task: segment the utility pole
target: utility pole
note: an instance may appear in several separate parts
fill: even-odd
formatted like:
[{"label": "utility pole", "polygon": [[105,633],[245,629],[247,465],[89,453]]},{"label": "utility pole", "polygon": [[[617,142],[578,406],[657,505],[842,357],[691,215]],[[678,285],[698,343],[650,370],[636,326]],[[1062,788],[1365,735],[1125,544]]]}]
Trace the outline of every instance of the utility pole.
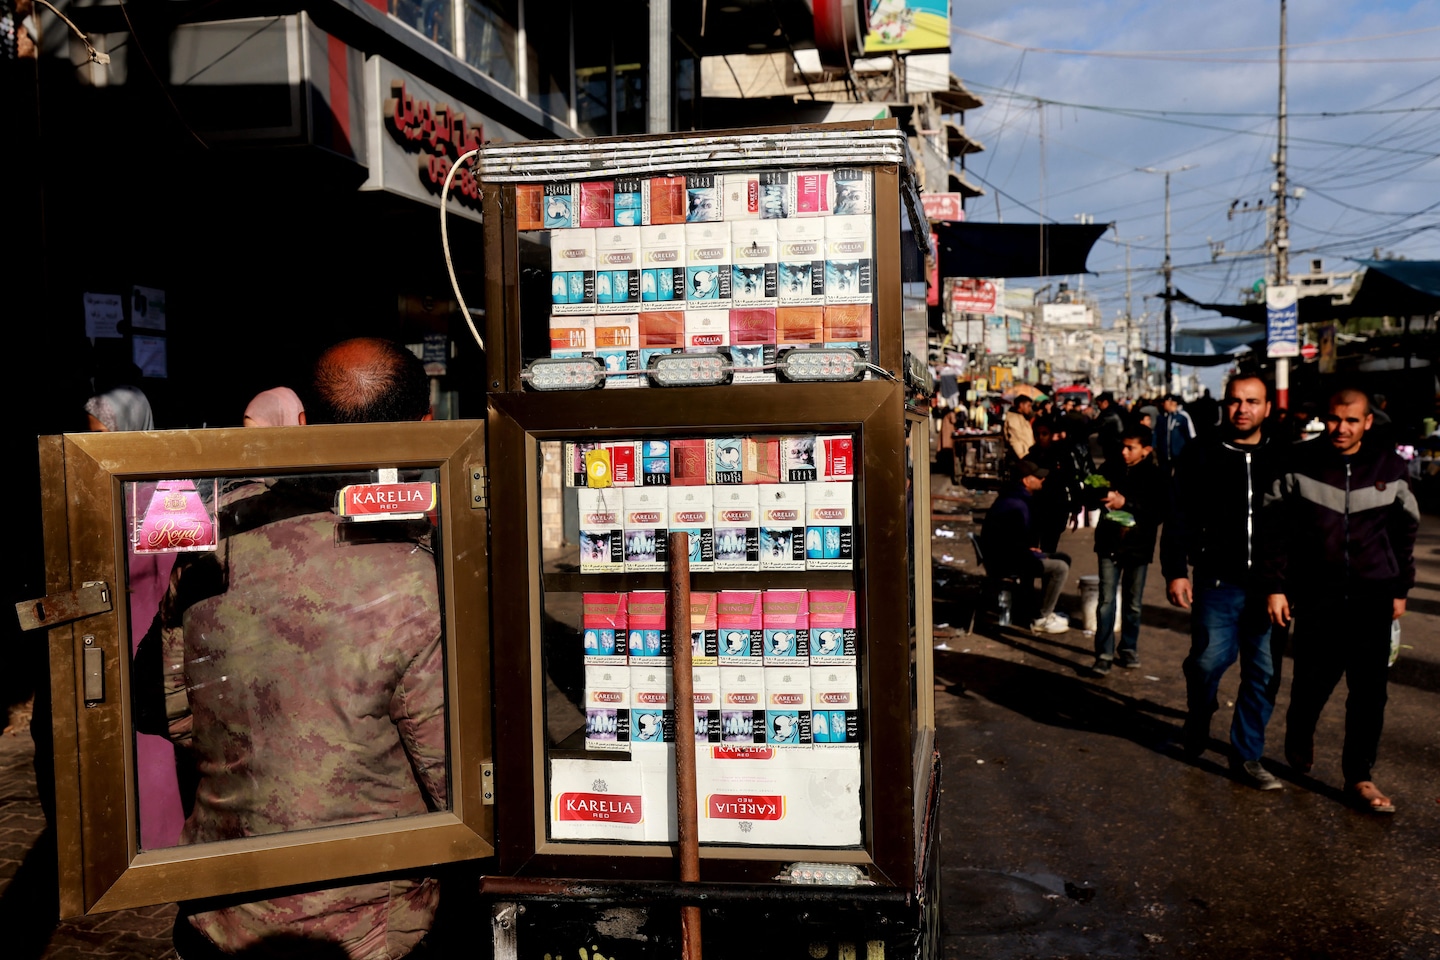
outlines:
[{"label": "utility pole", "polygon": [[[1093,224],[1095,217],[1091,214],[1085,213],[1073,214],[1072,218],[1080,224],[1085,225]],[[1083,302],[1084,286],[1084,273],[1078,274],[1077,285],[1077,294]]]},{"label": "utility pole", "polygon": [[[1279,76],[1278,127],[1278,143],[1276,157],[1276,180],[1274,186],[1276,198],[1274,223],[1275,283],[1282,286],[1289,283],[1289,252],[1288,222],[1286,210],[1287,196],[1287,118],[1286,64],[1287,42],[1286,19],[1286,0],[1280,0],[1280,29],[1278,54]],[[1275,361],[1275,383],[1277,404],[1282,411],[1288,409],[1289,391],[1289,358],[1281,357]]]},{"label": "utility pole", "polygon": [[1194,168],[1195,164],[1188,164],[1177,168],[1161,170],[1152,167],[1140,168],[1141,172],[1163,174],[1165,203],[1164,220],[1164,257],[1163,270],[1166,286],[1166,297],[1164,309],[1165,357],[1165,393],[1173,392],[1173,299],[1174,293],[1170,238],[1171,240],[1171,200],[1170,181],[1172,174],[1183,172]]}]

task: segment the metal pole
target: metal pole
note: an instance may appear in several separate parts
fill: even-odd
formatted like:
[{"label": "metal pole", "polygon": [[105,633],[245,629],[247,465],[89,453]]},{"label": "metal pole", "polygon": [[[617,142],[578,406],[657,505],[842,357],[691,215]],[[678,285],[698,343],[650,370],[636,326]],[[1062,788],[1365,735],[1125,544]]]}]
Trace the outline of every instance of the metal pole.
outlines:
[{"label": "metal pole", "polygon": [[670,84],[671,64],[671,48],[670,44],[671,20],[670,0],[650,0],[649,65],[646,74],[647,104],[647,132],[652,133],[666,133],[671,131],[671,88]]},{"label": "metal pole", "polygon": [[1173,364],[1172,360],[1173,342],[1173,300],[1174,292],[1171,253],[1171,200],[1170,187],[1171,171],[1164,172],[1165,196],[1164,227],[1164,260],[1163,269],[1166,287],[1166,297],[1164,310],[1165,356],[1165,393],[1173,392]]},{"label": "metal pole", "polygon": [[[1280,0],[1280,30],[1278,56],[1279,68],[1278,141],[1276,159],[1276,189],[1275,248],[1276,283],[1283,286],[1289,283],[1288,251],[1289,245],[1287,211],[1287,119],[1286,64],[1286,0]],[[1275,366],[1276,402],[1282,411],[1289,408],[1289,358],[1277,358]]]},{"label": "metal pole", "polygon": [[[691,608],[689,565],[689,533],[669,533],[668,544],[669,593],[668,598],[668,619],[672,641],[672,649],[677,795],[677,830],[680,866],[680,880],[685,884],[699,881],[698,828],[692,647],[690,638]],[[701,917],[699,906],[681,906],[682,960],[701,960]]]}]

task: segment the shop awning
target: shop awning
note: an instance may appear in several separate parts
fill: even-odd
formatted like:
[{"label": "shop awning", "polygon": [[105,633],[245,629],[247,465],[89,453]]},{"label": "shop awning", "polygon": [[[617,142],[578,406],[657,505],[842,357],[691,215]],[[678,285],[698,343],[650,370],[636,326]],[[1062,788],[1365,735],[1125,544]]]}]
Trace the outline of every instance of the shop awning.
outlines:
[{"label": "shop awning", "polygon": [[1367,268],[1351,304],[1356,316],[1403,316],[1426,315],[1440,311],[1440,261],[1367,260],[1362,259],[1354,261]]},{"label": "shop awning", "polygon": [[997,278],[1079,274],[1089,272],[1086,263],[1092,246],[1111,226],[1107,224],[1036,224],[962,223],[940,222],[933,227],[938,239],[939,276]]}]

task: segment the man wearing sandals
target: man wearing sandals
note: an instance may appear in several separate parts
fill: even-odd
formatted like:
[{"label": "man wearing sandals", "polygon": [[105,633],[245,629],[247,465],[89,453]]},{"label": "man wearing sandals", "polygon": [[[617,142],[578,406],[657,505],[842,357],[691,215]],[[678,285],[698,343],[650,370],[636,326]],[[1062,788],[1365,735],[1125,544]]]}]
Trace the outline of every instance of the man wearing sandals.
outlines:
[{"label": "man wearing sandals", "polygon": [[1283,627],[1295,614],[1294,670],[1284,743],[1287,761],[1298,773],[1308,773],[1314,762],[1314,733],[1322,709],[1343,673],[1348,689],[1342,762],[1346,796],[1361,809],[1378,814],[1394,813],[1395,806],[1371,779],[1386,705],[1391,622],[1403,615],[1415,577],[1413,552],[1419,521],[1418,505],[1409,485],[1406,464],[1392,449],[1365,437],[1375,421],[1366,394],[1347,388],[1330,397],[1325,438],[1300,445],[1267,500],[1267,508],[1277,510],[1276,522],[1268,525],[1267,576],[1270,620]]}]

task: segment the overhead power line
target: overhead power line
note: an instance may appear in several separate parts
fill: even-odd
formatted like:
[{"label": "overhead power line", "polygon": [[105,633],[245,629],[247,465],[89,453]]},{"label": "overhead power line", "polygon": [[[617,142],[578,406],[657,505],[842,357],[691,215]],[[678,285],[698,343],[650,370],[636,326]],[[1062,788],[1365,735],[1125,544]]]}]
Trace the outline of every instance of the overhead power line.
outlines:
[{"label": "overhead power line", "polygon": [[[1144,51],[1111,51],[1037,47],[1013,42],[967,30],[952,24],[952,32],[997,45],[1030,53],[1136,60],[1154,60],[1175,62],[1252,63],[1274,63],[1273,57],[1255,58],[1239,58],[1215,56],[1221,54],[1273,51],[1274,45],[1213,49]],[[1345,43],[1357,43],[1406,37],[1440,30],[1440,25],[1395,33],[1358,38],[1343,38],[1286,45],[1288,49],[1329,46]],[[1440,58],[1431,57],[1342,58],[1304,59],[1287,58],[1287,63],[1329,64],[1366,63],[1431,62]]]}]

